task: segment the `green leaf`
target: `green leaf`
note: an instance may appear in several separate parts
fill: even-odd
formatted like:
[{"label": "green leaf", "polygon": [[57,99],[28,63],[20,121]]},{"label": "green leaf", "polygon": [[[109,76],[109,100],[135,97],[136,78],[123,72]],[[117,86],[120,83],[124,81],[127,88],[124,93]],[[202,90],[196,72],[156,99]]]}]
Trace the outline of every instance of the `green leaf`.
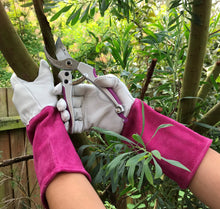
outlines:
[{"label": "green leaf", "polygon": [[73,5],[72,3],[71,5],[63,7],[63,8],[54,15],[51,17],[50,21],[54,21],[63,13],[68,11]]},{"label": "green leaf", "polygon": [[108,173],[115,169],[118,165],[122,163],[123,158],[124,158],[129,155],[133,153],[131,152],[127,152],[119,155],[110,162],[107,166],[107,172],[108,170],[107,174]]},{"label": "green leaf", "polygon": [[83,13],[80,20],[81,23],[85,21],[87,19],[90,6],[90,4],[89,4]]},{"label": "green leaf", "polygon": [[132,137],[136,142],[140,144],[144,147],[145,147],[145,145],[140,135],[136,134],[133,134]]},{"label": "green leaf", "polygon": [[93,17],[95,13],[95,10],[97,2],[96,0],[92,6],[91,5],[90,12],[90,16]]},{"label": "green leaf", "polygon": [[157,161],[153,158],[154,163],[155,167],[155,174],[154,178],[157,179],[161,177],[163,173],[161,168]]},{"label": "green leaf", "polygon": [[163,157],[162,158],[163,160],[176,167],[180,168],[189,172],[191,172],[189,169],[179,162],[174,160],[167,159]]},{"label": "green leaf", "polygon": [[158,159],[161,160],[161,155],[159,151],[158,150],[154,150],[150,152]]},{"label": "green leaf", "polygon": [[[144,176],[145,173],[143,167],[141,173],[140,178],[138,184],[137,189],[140,191],[142,187]],[[143,161],[144,161],[144,160],[143,159]],[[143,163],[144,165],[144,162]]]},{"label": "green leaf", "polygon": [[143,136],[143,134],[145,126],[145,116],[144,109],[144,105],[143,101],[141,101],[142,105],[142,129],[141,136]]},{"label": "green leaf", "polygon": [[72,16],[71,20],[71,24],[72,26],[76,24],[79,19],[81,11],[83,6],[81,6]]},{"label": "green leaf", "polygon": [[21,7],[29,7],[33,5],[33,2],[32,1],[21,5]]},{"label": "green leaf", "polygon": [[109,0],[103,0],[101,1],[100,10],[101,16],[104,16],[105,11],[107,10],[110,4]]},{"label": "green leaf", "polygon": [[122,60],[120,55],[120,51],[116,50],[118,49],[111,46],[110,47],[112,51],[112,55],[116,61],[121,67],[122,65],[122,68],[124,68],[124,64]]},{"label": "green leaf", "polygon": [[157,36],[155,35],[153,31],[147,28],[143,28],[144,32],[151,37],[152,37],[156,40],[157,40]]},{"label": "green leaf", "polygon": [[126,166],[130,167],[129,168],[128,173],[128,180],[131,185],[134,186],[134,175],[135,169],[138,163],[143,160],[143,158],[146,154],[146,152],[138,154],[131,158],[127,161]]},{"label": "green leaf", "polygon": [[220,76],[218,76],[216,80],[217,83],[220,83]]},{"label": "green leaf", "polygon": [[[168,25],[169,27],[175,23],[176,23],[176,22],[180,17],[182,14],[179,15],[171,20],[169,21]],[[176,24],[177,25],[180,23]]]},{"label": "green leaf", "polygon": [[120,192],[120,196],[122,196],[126,194],[128,194],[128,192],[133,190],[134,188],[130,185],[128,186],[123,190]]},{"label": "green leaf", "polygon": [[130,144],[131,145],[135,145],[136,147],[136,144],[134,142],[127,138],[114,132],[110,131],[97,127],[92,127],[92,130],[94,130],[101,133],[115,137]]},{"label": "green leaf", "polygon": [[147,161],[144,161],[143,169],[144,169],[145,176],[148,181],[152,186],[153,184],[153,179],[152,174]]},{"label": "green leaf", "polygon": [[195,124],[208,129],[213,130],[218,132],[219,130],[220,129],[214,126],[211,126],[211,125],[199,122],[192,122]]},{"label": "green leaf", "polygon": [[130,166],[128,172],[128,180],[131,185],[134,186],[134,175],[135,167],[137,166]]},{"label": "green leaf", "polygon": [[137,163],[141,161],[139,160],[143,160],[143,157],[146,156],[147,152],[143,152],[143,153],[138,154],[134,156],[127,161],[126,166],[136,166]]},{"label": "green leaf", "polygon": [[214,78],[212,74],[210,77],[210,80],[214,87],[217,92],[218,92],[218,88],[219,88],[217,83]]},{"label": "green leaf", "polygon": [[199,97],[187,96],[185,97],[183,97],[179,100],[190,99],[197,99],[203,101],[203,99]]},{"label": "green leaf", "polygon": [[152,139],[157,133],[160,129],[165,128],[172,126],[174,125],[171,124],[163,124],[159,126],[158,127],[155,132],[151,138]]}]

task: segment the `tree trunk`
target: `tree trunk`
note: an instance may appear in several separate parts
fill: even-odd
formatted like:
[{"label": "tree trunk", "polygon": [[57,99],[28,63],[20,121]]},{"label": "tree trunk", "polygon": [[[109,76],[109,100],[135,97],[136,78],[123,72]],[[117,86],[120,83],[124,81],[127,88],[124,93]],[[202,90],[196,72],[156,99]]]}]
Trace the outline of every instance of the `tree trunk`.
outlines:
[{"label": "tree trunk", "polygon": [[188,52],[187,57],[185,69],[183,79],[183,84],[181,92],[181,96],[179,105],[178,112],[177,120],[185,124],[189,124],[193,116],[194,111],[195,107],[197,94],[199,86],[203,64],[206,48],[208,36],[209,23],[211,10],[212,0],[194,0],[193,5],[191,27],[191,31],[190,35]]},{"label": "tree trunk", "polygon": [[15,30],[7,15],[3,5],[1,1],[0,2],[0,50],[3,54],[3,55],[13,70],[19,78],[29,81],[32,81],[37,77],[38,73],[38,67],[36,63],[35,63],[25,47],[23,43],[18,35]]}]

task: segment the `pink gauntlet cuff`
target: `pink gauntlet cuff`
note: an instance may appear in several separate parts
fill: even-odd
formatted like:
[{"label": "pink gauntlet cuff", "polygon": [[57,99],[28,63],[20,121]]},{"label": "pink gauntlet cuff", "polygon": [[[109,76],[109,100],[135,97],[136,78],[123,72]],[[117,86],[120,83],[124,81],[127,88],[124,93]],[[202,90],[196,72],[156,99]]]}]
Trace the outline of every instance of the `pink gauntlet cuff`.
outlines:
[{"label": "pink gauntlet cuff", "polygon": [[84,168],[78,155],[66,131],[62,121],[60,117],[60,114],[55,107],[48,106],[42,110],[39,114],[32,119],[27,127],[27,134],[30,141],[33,146],[34,164],[37,177],[40,187],[42,201],[46,208],[48,207],[47,204],[45,194],[47,187],[56,175],[61,172],[81,173],[87,176],[90,181],[90,176]]},{"label": "pink gauntlet cuff", "polygon": [[[211,144],[212,140],[198,134],[194,132],[190,129],[179,123],[155,111],[150,107],[144,103],[144,107],[145,125],[143,134],[142,138],[146,146],[148,151],[157,150],[161,153],[162,157],[169,159],[178,161],[188,168],[192,172],[189,172],[171,165],[162,160],[158,160],[158,164],[159,163],[164,173],[170,178],[177,182],[182,189],[187,188],[200,164]],[[137,133],[137,134],[141,135],[142,131],[142,103],[140,100],[136,99],[132,107],[128,116],[128,122],[124,126],[122,133],[122,135],[132,140],[132,135]],[[156,130],[161,124],[170,124],[174,125],[169,127],[160,129],[154,137],[152,138]]]}]

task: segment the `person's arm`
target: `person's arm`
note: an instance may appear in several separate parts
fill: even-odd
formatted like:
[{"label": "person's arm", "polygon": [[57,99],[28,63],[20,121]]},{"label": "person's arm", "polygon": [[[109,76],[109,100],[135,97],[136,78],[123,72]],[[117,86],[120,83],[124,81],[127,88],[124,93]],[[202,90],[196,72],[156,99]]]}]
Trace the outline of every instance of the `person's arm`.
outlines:
[{"label": "person's arm", "polygon": [[28,137],[33,147],[34,164],[36,174],[40,188],[41,199],[45,207],[50,209],[61,208],[69,209],[76,208],[91,208],[103,209],[104,207],[94,190],[90,184],[90,176],[84,168],[80,159],[71,141],[62,121],[59,113],[55,107],[57,99],[52,92],[54,87],[53,78],[48,65],[45,61],[41,61],[38,77],[32,82],[27,82],[18,78],[14,73],[11,79],[11,82],[14,90],[13,101],[26,128]]},{"label": "person's arm", "polygon": [[212,149],[210,148],[206,154],[200,165],[197,170],[189,186],[189,188],[193,193],[196,196],[204,203],[213,209],[219,209],[220,207],[220,154]]},{"label": "person's arm", "polygon": [[[124,84],[121,83],[119,79],[113,76],[100,76],[95,82],[97,86],[112,88],[120,99],[125,109],[127,119],[124,124],[120,121],[118,116],[114,112],[114,107],[109,105],[109,102],[106,98],[106,105],[104,102],[104,98],[98,90],[87,85],[74,86],[74,91],[73,100],[80,98],[81,104],[79,101],[76,106],[77,110],[81,107],[82,115],[86,116],[85,118],[81,117],[81,126],[82,130],[89,130],[92,126],[97,126],[111,131],[115,131],[132,140],[132,135],[137,134],[141,135],[146,147],[147,151],[158,150],[164,158],[180,162],[188,168],[190,172],[169,164],[162,160],[157,160],[166,175],[178,183],[182,189],[190,188],[192,192],[200,198],[204,202],[214,208],[218,208],[220,204],[220,188],[220,169],[218,169],[220,162],[218,153],[209,148],[212,142],[212,140],[198,134],[181,124],[167,117],[156,112],[145,103],[137,99],[136,100],[132,99],[130,94]],[[158,127],[163,124],[171,124],[172,126],[165,128],[161,128],[155,136],[154,134]],[[65,111],[65,107],[61,108],[62,104],[59,109],[61,112],[61,116]],[[145,125],[143,130],[143,111],[144,113]],[[112,126],[114,125],[122,128],[117,130]],[[105,113],[112,111],[111,117]]]},{"label": "person's arm", "polygon": [[46,196],[50,209],[103,209],[105,208],[102,202],[94,189],[88,180],[85,176],[79,173],[62,173],[57,175],[49,185],[46,191]]}]

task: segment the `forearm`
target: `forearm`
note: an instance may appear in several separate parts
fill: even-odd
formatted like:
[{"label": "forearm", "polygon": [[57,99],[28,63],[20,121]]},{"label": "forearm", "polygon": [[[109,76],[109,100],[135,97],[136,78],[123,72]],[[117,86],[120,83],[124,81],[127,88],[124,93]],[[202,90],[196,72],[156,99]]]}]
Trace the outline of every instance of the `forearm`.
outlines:
[{"label": "forearm", "polygon": [[[60,116],[59,112],[53,107],[46,107],[36,116],[31,120],[29,126],[27,126],[27,133],[30,140],[33,145],[34,164],[36,173],[40,187],[42,201],[47,208],[47,201],[45,195],[46,190],[49,185],[53,184],[54,179],[61,173],[77,173],[81,174],[85,178],[90,179],[89,175],[84,168],[78,155],[66,131]],[[75,192],[79,190],[74,188],[80,186],[81,186],[76,180],[75,184],[67,183],[67,185],[71,186]],[[58,188],[54,190],[59,190],[62,192],[63,189]],[[56,200],[57,198],[52,199]]]},{"label": "forearm", "polygon": [[102,202],[97,194],[86,177],[82,174],[76,173],[62,173],[57,175],[54,179],[49,185],[46,191],[46,196],[50,209],[64,209],[62,208],[69,209],[103,209],[105,208]]},{"label": "forearm", "polygon": [[[189,185],[198,168],[200,164],[207,152],[211,144],[212,140],[198,134],[187,128],[181,124],[167,117],[156,112],[150,107],[146,104],[136,99],[133,105],[129,114],[127,123],[125,123],[122,135],[132,140],[133,140],[132,135],[137,134],[141,135],[144,143],[148,151],[158,150],[164,158],[177,161],[181,163],[190,170],[190,172],[172,165],[162,160],[158,160],[158,164],[159,163],[164,173],[170,178],[177,182],[182,189],[186,189]],[[170,124],[171,126],[165,128],[161,128],[157,131],[156,131],[162,124]],[[144,105],[144,119],[143,117],[142,109]],[[142,131],[143,123],[143,118],[145,123],[143,130]]]},{"label": "forearm", "polygon": [[213,150],[214,149],[209,149],[197,170],[189,186],[190,189],[193,193],[196,196],[204,203],[213,209],[219,209],[220,203],[220,168],[219,170],[220,162],[220,154]]}]

